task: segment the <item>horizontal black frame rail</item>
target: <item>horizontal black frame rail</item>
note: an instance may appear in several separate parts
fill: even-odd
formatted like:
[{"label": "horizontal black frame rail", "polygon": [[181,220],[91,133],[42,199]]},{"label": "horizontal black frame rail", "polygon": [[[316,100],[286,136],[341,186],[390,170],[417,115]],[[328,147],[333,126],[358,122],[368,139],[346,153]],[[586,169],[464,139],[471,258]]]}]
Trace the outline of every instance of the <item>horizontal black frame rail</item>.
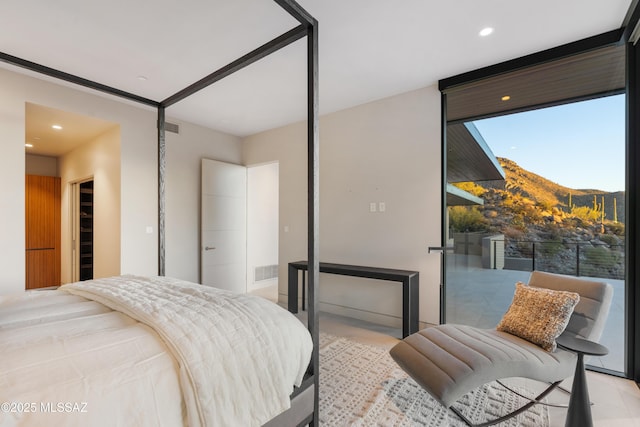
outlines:
[{"label": "horizontal black frame rail", "polygon": [[157,107],[161,104],[156,101],[140,96],[106,85],[62,71],[4,53],[0,51],[0,61],[17,66],[61,80],[73,83],[85,87],[106,93],[150,106]]},{"label": "horizontal black frame rail", "polygon": [[254,50],[203,78],[162,101],[161,105],[168,107],[188,97],[222,79],[275,52],[306,36],[308,32],[306,27],[300,25]]}]

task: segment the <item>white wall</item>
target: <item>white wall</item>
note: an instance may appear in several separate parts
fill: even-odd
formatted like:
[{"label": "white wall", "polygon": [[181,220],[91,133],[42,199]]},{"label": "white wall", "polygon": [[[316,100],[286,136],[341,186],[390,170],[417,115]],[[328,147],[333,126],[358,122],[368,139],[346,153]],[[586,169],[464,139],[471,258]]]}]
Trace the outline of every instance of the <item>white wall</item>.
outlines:
[{"label": "white wall", "polygon": [[279,179],[279,167],[277,162],[248,167],[247,172],[247,291],[273,285],[278,283],[278,278],[255,281],[255,267],[278,265],[278,234],[279,197],[278,193]]},{"label": "white wall", "polygon": [[[419,270],[421,278],[420,320],[436,324],[438,316],[439,257],[425,253],[427,246],[440,243],[440,98],[436,87],[430,87],[321,117],[320,179],[321,197],[320,237],[321,259],[325,261]],[[152,109],[100,96],[0,69],[0,145],[2,152],[0,159],[0,234],[3,238],[3,248],[0,253],[0,294],[24,290],[24,153],[25,101],[80,114],[95,116],[119,124],[121,133],[120,272],[149,275],[157,274],[157,186],[156,111]],[[245,138],[244,145],[235,137],[181,123],[181,135],[167,134],[167,274],[194,281],[199,279],[199,162],[202,157],[246,165],[278,161],[280,175],[279,255],[280,299],[286,301],[286,263],[306,258],[306,124],[298,123]],[[321,275],[321,309],[399,325],[401,316],[401,289],[395,284]],[[386,214],[369,214],[369,202],[386,202]],[[153,228],[153,234],[145,233],[148,226]]]},{"label": "white wall", "polygon": [[93,278],[107,277],[120,274],[121,256],[121,228],[120,203],[121,199],[120,166],[120,128],[116,124],[112,129],[87,142],[76,149],[60,157],[59,164],[62,190],[61,195],[61,238],[61,276],[62,284],[72,282],[72,250],[71,246],[72,232],[72,194],[72,183],[92,178],[94,182],[94,205],[93,209],[94,239]]},{"label": "white wall", "polygon": [[[323,116],[320,122],[320,261],[415,270],[420,272],[420,321],[438,324],[440,261],[438,254],[427,254],[427,247],[440,244],[441,141],[440,120],[440,95],[436,86],[432,86]],[[306,259],[306,123],[298,123],[245,138],[243,157],[245,164],[273,161],[280,161],[280,279],[279,284],[280,302],[286,302],[287,284],[287,262]],[[321,274],[320,285],[320,309],[395,326],[401,326],[401,286],[395,283]],[[369,213],[370,202],[386,202],[386,213]]]},{"label": "white wall", "polygon": [[200,282],[200,238],[201,158],[207,158],[241,165],[241,141],[238,137],[168,118],[170,122],[180,125],[180,134],[166,132],[166,177],[165,195],[166,207],[165,232],[166,244],[165,252],[166,266],[166,275],[194,282]]},{"label": "white wall", "polygon": [[146,225],[157,225],[157,135],[156,128],[157,112],[152,109],[74,89],[42,80],[0,69],[0,149],[2,153],[0,157],[0,232],[4,244],[0,252],[0,294],[23,291],[25,279],[24,203],[25,150],[24,145],[25,119],[25,101],[66,111],[93,116],[120,124],[121,134],[121,252],[120,256],[121,272],[150,275],[157,274],[157,234],[146,234]]}]

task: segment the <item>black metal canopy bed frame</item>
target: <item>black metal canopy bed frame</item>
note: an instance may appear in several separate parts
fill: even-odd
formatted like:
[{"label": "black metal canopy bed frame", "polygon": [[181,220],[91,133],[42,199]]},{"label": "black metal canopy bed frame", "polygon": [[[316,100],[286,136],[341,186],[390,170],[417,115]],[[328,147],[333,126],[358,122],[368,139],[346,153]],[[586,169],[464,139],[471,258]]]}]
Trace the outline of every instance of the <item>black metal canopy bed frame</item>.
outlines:
[{"label": "black metal canopy bed frame", "polygon": [[298,425],[307,424],[318,425],[319,349],[318,307],[316,293],[316,286],[319,276],[319,187],[318,182],[319,162],[318,71],[318,21],[293,0],[272,0],[301,24],[277,37],[165,99],[160,102],[150,99],[20,58],[0,52],[1,61],[42,74],[153,107],[157,109],[158,199],[158,276],[165,276],[165,109],[178,102],[245,67],[305,37],[307,38],[307,137],[308,233],[309,287],[308,296],[308,327],[313,343],[312,357],[302,384],[291,395],[291,408],[267,423],[266,426]]}]

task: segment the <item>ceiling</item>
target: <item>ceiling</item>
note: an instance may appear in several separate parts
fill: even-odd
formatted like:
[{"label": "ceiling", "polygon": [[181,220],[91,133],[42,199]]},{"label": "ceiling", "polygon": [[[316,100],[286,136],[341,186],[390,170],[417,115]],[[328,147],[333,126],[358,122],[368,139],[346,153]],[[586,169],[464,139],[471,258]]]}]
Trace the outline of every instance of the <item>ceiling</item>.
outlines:
[{"label": "ceiling", "polygon": [[[27,149],[27,153],[31,153],[44,156],[57,157],[74,149],[80,145],[93,140],[106,131],[118,126],[118,124],[96,118],[58,110],[31,103],[26,103],[25,110],[25,142],[34,146]],[[60,129],[52,127],[59,125]]]},{"label": "ceiling", "polygon": [[[541,0],[534,2],[495,0],[471,0],[445,1],[405,0],[398,2],[383,0],[299,0],[300,4],[319,21],[320,113],[324,114],[434,84],[441,79],[620,28],[632,0]],[[3,0],[0,4],[0,51],[12,55],[158,101],[162,100],[251,50],[299,24],[271,0],[112,0],[108,2],[88,2],[84,0]],[[243,136],[306,119],[306,42],[301,40],[167,109],[167,117],[191,122],[239,136]],[[496,30],[490,36],[480,38],[479,31],[488,25]],[[27,71],[1,62],[1,67],[21,72]]]}]

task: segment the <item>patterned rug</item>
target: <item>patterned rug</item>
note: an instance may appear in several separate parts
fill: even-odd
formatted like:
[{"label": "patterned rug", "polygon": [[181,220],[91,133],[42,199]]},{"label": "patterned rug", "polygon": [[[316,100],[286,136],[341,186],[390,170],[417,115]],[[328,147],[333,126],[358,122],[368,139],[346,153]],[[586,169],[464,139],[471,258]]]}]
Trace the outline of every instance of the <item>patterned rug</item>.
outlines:
[{"label": "patterned rug", "polygon": [[[393,361],[386,348],[362,344],[347,339],[320,333],[320,391],[319,395],[320,413],[320,426],[431,426],[466,426],[459,418],[432,398]],[[475,423],[493,419],[527,403],[520,397],[507,391],[495,382],[470,392],[454,406]],[[548,408],[543,405],[534,405],[531,409],[499,425],[502,426],[522,426],[541,427],[549,425]],[[516,389],[527,397],[533,395],[529,390]]]}]

